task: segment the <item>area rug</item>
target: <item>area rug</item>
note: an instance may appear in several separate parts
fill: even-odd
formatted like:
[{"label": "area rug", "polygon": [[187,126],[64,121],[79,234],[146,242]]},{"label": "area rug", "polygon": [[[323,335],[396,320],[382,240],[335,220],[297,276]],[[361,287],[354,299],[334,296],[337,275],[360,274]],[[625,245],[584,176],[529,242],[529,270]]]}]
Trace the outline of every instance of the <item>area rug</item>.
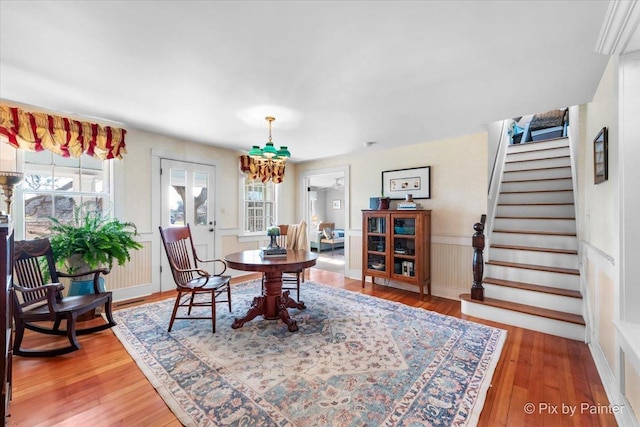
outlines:
[{"label": "area rug", "polygon": [[307,310],[289,309],[290,315],[298,321],[299,331],[291,333],[280,320],[265,320],[259,317],[234,330],[230,327],[234,317],[242,317],[260,290],[260,282],[255,281],[232,286],[233,313],[229,313],[224,304],[218,304],[216,333],[212,334],[210,320],[176,320],[172,332],[167,332],[173,301],[169,300],[114,311],[114,317],[118,325],[112,329],[152,384],[181,422],[189,426],[468,426],[476,425],[506,336],[506,331],[365,295],[307,281],[302,285],[301,294]]}]

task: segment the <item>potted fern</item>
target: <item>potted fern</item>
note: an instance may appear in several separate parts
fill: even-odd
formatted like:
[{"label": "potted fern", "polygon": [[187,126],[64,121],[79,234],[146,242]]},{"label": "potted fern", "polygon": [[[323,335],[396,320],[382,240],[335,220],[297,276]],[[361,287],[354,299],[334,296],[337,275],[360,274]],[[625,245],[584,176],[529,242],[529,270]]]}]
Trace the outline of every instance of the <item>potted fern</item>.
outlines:
[{"label": "potted fern", "polygon": [[[116,218],[109,217],[101,212],[93,210],[87,210],[83,212],[80,208],[75,208],[72,222],[64,223],[56,218],[50,218],[52,222],[50,240],[55,262],[58,268],[65,268],[69,274],[73,274],[106,267],[111,268],[116,261],[121,266],[131,259],[130,251],[142,248],[141,244],[133,238],[138,235],[136,225],[130,222],[123,222]],[[90,276],[75,279],[76,282],[87,280]]]}]

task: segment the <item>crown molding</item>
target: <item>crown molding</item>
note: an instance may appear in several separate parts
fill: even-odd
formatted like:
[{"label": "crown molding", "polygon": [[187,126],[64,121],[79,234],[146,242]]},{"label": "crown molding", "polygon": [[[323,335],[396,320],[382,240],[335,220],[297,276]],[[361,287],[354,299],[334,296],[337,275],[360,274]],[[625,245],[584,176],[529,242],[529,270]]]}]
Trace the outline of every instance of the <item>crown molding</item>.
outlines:
[{"label": "crown molding", "polygon": [[633,34],[637,30],[640,19],[640,6],[636,0],[611,0],[609,4],[607,11],[595,48],[596,52],[607,55],[618,54],[624,53],[626,47]]}]

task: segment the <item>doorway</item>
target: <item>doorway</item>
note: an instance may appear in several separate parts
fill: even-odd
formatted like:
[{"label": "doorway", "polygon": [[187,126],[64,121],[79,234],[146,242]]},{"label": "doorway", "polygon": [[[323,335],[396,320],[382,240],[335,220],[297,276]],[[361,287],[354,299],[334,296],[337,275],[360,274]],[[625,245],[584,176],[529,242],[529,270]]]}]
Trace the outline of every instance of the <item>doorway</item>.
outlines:
[{"label": "doorway", "polygon": [[[319,255],[315,268],[346,274],[348,270],[349,237],[349,171],[347,166],[301,172],[301,187],[304,191],[302,197],[304,208],[303,216],[309,225],[309,239],[311,250]],[[340,243],[333,245],[321,242],[324,230],[320,228],[328,224],[333,224],[332,231],[335,237],[342,238]]]},{"label": "doorway", "polygon": [[[161,158],[160,163],[160,225],[164,228],[189,224],[198,256],[203,259],[215,259],[215,166]],[[175,283],[171,274],[164,248],[160,249],[161,272],[160,277],[160,292],[175,288]],[[207,269],[211,267],[203,263],[202,268]]]}]

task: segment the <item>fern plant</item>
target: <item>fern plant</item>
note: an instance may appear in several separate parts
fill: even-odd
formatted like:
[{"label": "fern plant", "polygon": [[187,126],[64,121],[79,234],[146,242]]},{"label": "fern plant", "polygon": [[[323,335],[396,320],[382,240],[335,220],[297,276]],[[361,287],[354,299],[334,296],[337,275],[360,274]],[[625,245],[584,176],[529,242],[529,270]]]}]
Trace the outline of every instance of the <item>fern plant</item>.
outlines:
[{"label": "fern plant", "polygon": [[116,218],[109,217],[98,211],[88,211],[82,212],[80,208],[75,208],[73,220],[68,223],[62,223],[58,218],[50,218],[52,222],[50,240],[55,261],[58,268],[65,267],[69,273],[76,273],[78,268],[70,259],[81,257],[90,270],[107,265],[110,269],[115,261],[121,266],[131,259],[130,251],[142,248],[141,244],[133,238],[138,235],[136,226],[131,222],[123,222]]}]

